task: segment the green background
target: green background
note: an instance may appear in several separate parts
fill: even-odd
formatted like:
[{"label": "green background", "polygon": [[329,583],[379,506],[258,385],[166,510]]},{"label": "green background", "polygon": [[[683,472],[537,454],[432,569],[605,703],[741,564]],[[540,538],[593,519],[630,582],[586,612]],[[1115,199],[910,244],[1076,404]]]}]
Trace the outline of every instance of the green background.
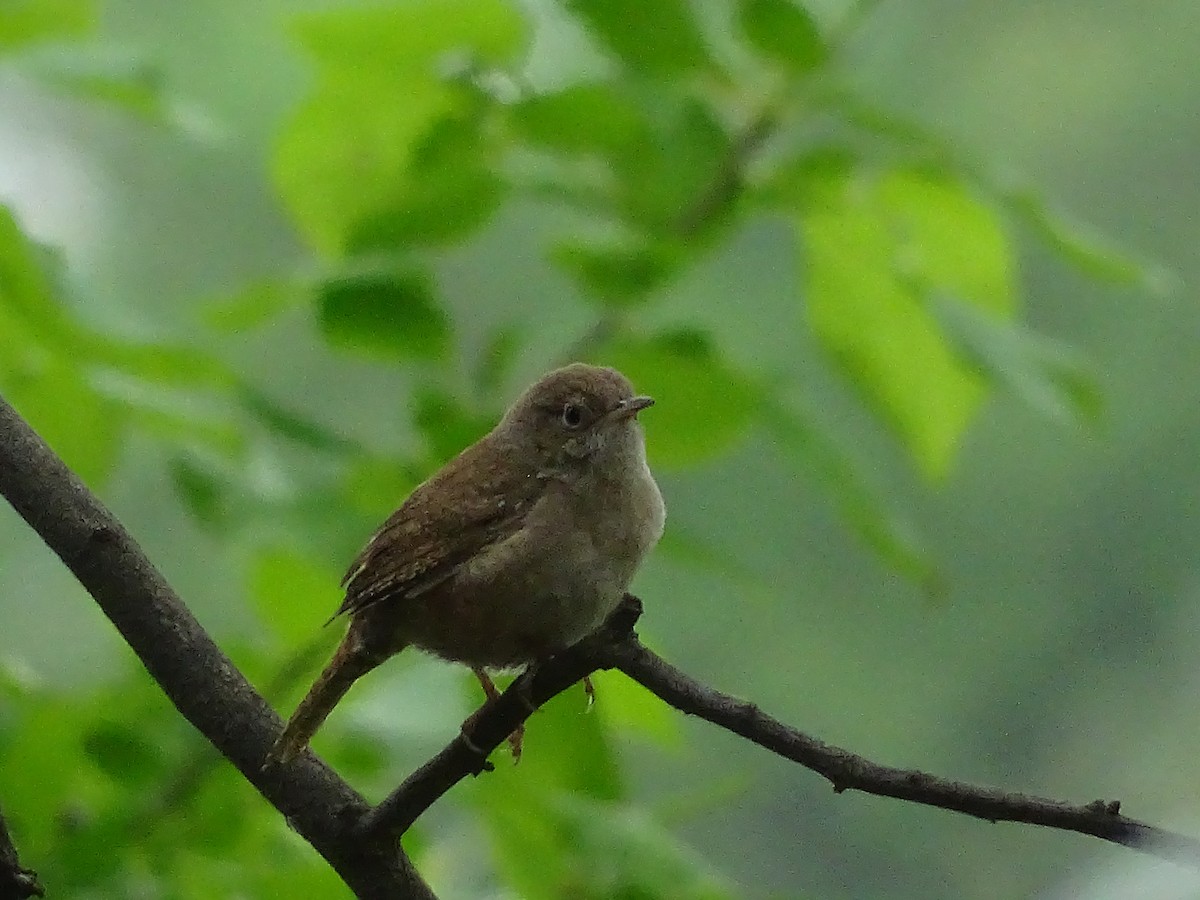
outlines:
[{"label": "green background", "polygon": [[[673,663],[811,733],[885,763],[1072,801],[1119,798],[1129,816],[1196,834],[1200,777],[1198,455],[1197,164],[1200,8],[1193,3],[811,3],[811,19],[786,3],[422,3],[360,8],[327,3],[22,2],[0,7],[0,198],[34,246],[6,221],[0,237],[0,389],[110,504],[213,634],[260,686],[292,659],[304,669],[271,698],[287,709],[336,636],[318,626],[336,605],[339,568],[411,486],[478,433],[528,380],[577,353],[620,366],[661,403],[642,417],[669,511],[667,536],[634,585],[646,605],[642,636]],[[531,721],[523,763],[454,790],[405,841],[443,897],[1195,897],[1200,884],[1182,871],[1096,840],[832,791],[815,775],[668,709],[609,674],[591,714],[575,689]],[[23,855],[57,897],[343,897],[338,881],[241,779],[210,760],[82,590],[14,514],[0,515],[0,801]],[[411,653],[362,682],[315,747],[374,800],[447,741],[479,699],[463,672]],[[773,138],[755,149],[738,205],[694,205],[720,178],[730,139],[766,112]],[[604,86],[554,103],[544,99],[576,83]]]}]

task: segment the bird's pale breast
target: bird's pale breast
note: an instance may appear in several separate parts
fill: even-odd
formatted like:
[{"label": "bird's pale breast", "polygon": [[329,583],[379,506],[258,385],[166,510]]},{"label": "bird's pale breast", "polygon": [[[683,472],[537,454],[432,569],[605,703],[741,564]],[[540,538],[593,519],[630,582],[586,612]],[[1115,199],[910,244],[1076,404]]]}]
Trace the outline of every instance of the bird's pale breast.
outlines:
[{"label": "bird's pale breast", "polygon": [[575,480],[551,481],[518,532],[466,562],[445,588],[417,601],[429,604],[431,615],[416,615],[409,641],[440,656],[477,666],[512,667],[552,654],[590,633],[616,608],[647,553],[660,538],[666,517],[662,497],[647,465],[639,428],[630,428],[628,456],[616,465],[603,465]]}]

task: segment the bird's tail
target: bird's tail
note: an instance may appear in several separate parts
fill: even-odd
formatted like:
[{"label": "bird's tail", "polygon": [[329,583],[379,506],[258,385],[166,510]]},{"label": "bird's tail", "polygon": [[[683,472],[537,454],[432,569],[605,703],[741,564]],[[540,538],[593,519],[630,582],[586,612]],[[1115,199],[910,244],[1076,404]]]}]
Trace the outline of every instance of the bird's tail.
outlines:
[{"label": "bird's tail", "polygon": [[331,712],[355,681],[377,666],[386,658],[386,654],[371,653],[364,646],[353,623],[332,658],[290,718],[282,733],[266,756],[266,766],[286,763],[300,753]]}]

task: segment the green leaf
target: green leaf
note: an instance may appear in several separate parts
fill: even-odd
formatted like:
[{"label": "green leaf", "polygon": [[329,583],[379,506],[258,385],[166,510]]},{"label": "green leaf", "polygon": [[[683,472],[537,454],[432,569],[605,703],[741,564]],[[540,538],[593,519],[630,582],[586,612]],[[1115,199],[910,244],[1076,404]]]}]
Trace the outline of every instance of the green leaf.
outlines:
[{"label": "green leaf", "polygon": [[242,385],[238,391],[238,396],[244,409],[269,430],[289,440],[316,450],[341,453],[358,449],[354,441],[343,437],[330,429],[309,420],[285,408],[266,394],[249,385]]},{"label": "green leaf", "polygon": [[299,307],[309,300],[313,291],[312,286],[288,279],[274,279],[252,283],[231,294],[208,302],[201,308],[201,320],[209,327],[223,334],[238,334],[262,326],[289,309]]},{"label": "green leaf", "polygon": [[0,5],[0,52],[38,41],[67,38],[79,38],[88,35],[96,26],[98,19],[96,4],[90,0],[5,0]]},{"label": "green leaf", "polygon": [[165,96],[165,77],[161,68],[145,60],[113,47],[85,47],[72,46],[57,52],[44,52],[28,56],[21,61],[21,71],[43,84],[81,100],[105,104],[155,124],[171,124],[173,115]]},{"label": "green leaf", "polygon": [[[240,895],[265,898],[295,896],[297,885],[302,885],[305,896],[317,898],[332,898],[345,897],[348,893],[344,883],[334,869],[314,854],[304,852],[292,842],[277,841],[278,846],[253,856],[259,863],[254,866],[246,866],[225,872],[225,883],[220,891],[200,891],[193,895],[194,900],[203,900],[207,897]],[[179,881],[181,889],[190,888],[194,882],[192,878],[185,875]],[[209,871],[217,867],[210,859],[202,868]]]},{"label": "green leaf", "polygon": [[559,151],[571,153],[594,153],[609,156],[641,142],[646,137],[649,127],[636,103],[613,82],[574,85],[556,93],[533,96],[511,107],[510,113],[513,124],[522,136],[533,143]]},{"label": "green leaf", "polygon": [[135,426],[142,434],[171,445],[212,452],[222,457],[242,458],[246,448],[246,436],[240,422],[225,416],[223,410],[216,414],[199,406],[188,406],[176,392],[156,391],[152,385],[146,390],[131,392],[124,383],[117,390],[105,384],[105,396],[117,399],[123,417],[130,427]]},{"label": "green leaf", "polygon": [[1087,275],[1098,280],[1122,286],[1135,286],[1159,295],[1168,293],[1173,278],[1159,267],[1136,260],[1105,242],[1080,224],[1069,221],[1049,208],[1044,201],[1031,191],[1012,191],[1004,197],[1010,210],[1068,262]]},{"label": "green leaf", "polygon": [[414,172],[413,183],[391,208],[369,214],[353,225],[347,244],[349,252],[366,252],[450,241],[472,232],[485,224],[499,207],[505,195],[505,184],[486,166],[467,163],[456,171],[448,168],[426,176]]},{"label": "green leaf", "polygon": [[23,234],[14,215],[6,208],[0,205],[0,305],[36,331],[40,343],[58,339],[72,331],[72,326],[58,298],[57,286],[50,274],[57,268],[58,258],[55,252],[34,242]]},{"label": "green leaf", "polygon": [[98,485],[114,466],[120,449],[126,420],[121,406],[102,394],[81,367],[82,360],[74,345],[77,333],[58,300],[55,285],[45,268],[56,258],[25,237],[11,214],[0,206],[0,357],[5,361],[0,370],[0,389],[38,432],[88,484]]},{"label": "green leaf", "polygon": [[[80,747],[87,722],[79,705],[63,697],[38,692],[25,699],[13,727],[0,741],[0,787],[3,791],[6,813],[18,815],[21,824],[20,841],[22,853],[48,861],[57,855],[51,848],[63,848],[64,812],[86,810],[103,799],[112,786],[96,776],[93,767],[80,765]],[[43,878],[49,882],[48,872],[42,871]]]},{"label": "green leaf", "polygon": [[419,272],[407,272],[366,274],[330,280],[319,289],[318,298],[320,328],[329,342],[335,346],[386,359],[410,358],[435,359],[442,357],[448,349],[451,335],[448,319],[437,303],[433,285],[428,276]]},{"label": "green leaf", "polygon": [[11,213],[0,206],[0,319],[6,320],[0,341],[16,330],[27,332],[17,348],[21,356],[32,355],[37,365],[41,355],[31,348],[44,349],[62,358],[69,366],[81,369],[86,366],[111,369],[159,386],[165,385],[194,388],[224,388],[233,384],[233,376],[224,364],[209,354],[187,347],[131,342],[94,332],[76,323],[60,298],[60,261],[57,253],[34,243],[23,235]]},{"label": "green leaf", "polygon": [[441,243],[459,237],[482,226],[498,208],[505,195],[505,183],[490,169],[489,152],[479,118],[471,120],[443,118],[414,148],[406,178],[386,207],[369,213],[361,220],[352,224],[346,247],[351,252],[383,251],[415,244]]},{"label": "green leaf", "polygon": [[[905,173],[873,181],[831,169],[812,173],[808,196],[797,219],[803,245],[807,312],[814,331],[866,397],[898,433],[923,472],[932,479],[947,473],[963,434],[984,395],[984,381],[974,366],[964,361],[949,342],[923,299],[932,290],[943,286],[961,293],[961,298],[993,309],[1011,307],[1005,256],[992,242],[996,235],[986,220],[974,218],[975,206],[946,200],[941,184],[928,190]],[[980,259],[967,257],[955,238],[947,248],[932,243],[939,236],[952,235],[956,225],[962,226],[962,246],[979,251]]]},{"label": "green leaf", "polygon": [[228,484],[211,470],[188,458],[180,456],[172,460],[169,465],[169,471],[176,490],[191,514],[201,523],[215,527],[224,527],[231,519],[232,501]]},{"label": "green leaf", "polygon": [[680,254],[672,247],[659,243],[644,242],[609,245],[566,243],[558,246],[552,253],[552,258],[571,273],[580,283],[584,290],[597,298],[606,306],[625,307],[640,303],[676,273]]},{"label": "green leaf", "polygon": [[[368,779],[376,780],[382,775],[386,777],[392,772],[395,761],[394,756],[380,740],[369,733],[364,734],[352,731],[336,733],[336,740],[330,740],[334,733],[327,734],[322,739],[320,755],[341,775],[357,784],[361,784]],[[324,650],[311,669],[315,672],[334,651],[334,647],[340,639],[335,626],[331,624],[328,631],[333,640],[330,647]]]},{"label": "green leaf", "polygon": [[740,7],[740,24],[747,38],[762,53],[785,64],[796,73],[805,73],[820,65],[826,58],[827,48],[812,16],[805,8],[790,0],[742,0]]},{"label": "green leaf", "polygon": [[730,170],[735,151],[729,134],[710,106],[695,97],[674,93],[658,93],[647,110],[611,84],[589,84],[523,102],[513,111],[514,124],[527,139],[561,153],[595,155],[608,164],[600,177],[593,172],[569,170],[567,182],[549,183],[546,189],[553,195],[590,209],[615,207],[634,229],[656,238],[689,237],[723,221],[740,188],[737,172]]},{"label": "green leaf", "polygon": [[[219,869],[219,861],[227,860],[234,851],[248,851],[253,858],[253,842],[256,824],[260,832],[269,830],[273,823],[263,817],[255,819],[260,809],[250,802],[236,774],[227,768],[220,768],[204,781],[203,790],[194,790],[188,801],[185,814],[173,816],[160,814],[153,819],[156,825],[162,820],[181,819],[172,830],[162,835],[162,845],[154,848],[166,858],[159,862],[161,875],[174,876],[174,866],[168,861],[177,855],[186,859],[199,851],[207,863],[208,878],[219,877],[212,869]],[[194,871],[193,878],[201,873]]]},{"label": "green leaf", "polygon": [[628,66],[638,72],[654,76],[676,75],[709,66],[710,62],[704,40],[687,0],[568,0],[567,6],[586,22],[590,33]]},{"label": "green leaf", "polygon": [[480,818],[486,827],[496,868],[507,886],[522,900],[554,900],[563,896],[561,871],[564,867],[564,835],[553,818],[549,816],[539,798],[546,790],[534,782],[531,789],[521,793],[511,789],[503,791],[477,791],[482,795],[477,803]]},{"label": "green leaf", "polygon": [[566,154],[599,156],[607,167],[585,166],[593,160],[579,161],[574,169],[561,166],[563,175],[542,180],[542,190],[555,197],[588,210],[617,211],[637,234],[683,236],[702,235],[724,221],[742,189],[733,140],[711,106],[698,98],[674,91],[656,92],[648,109],[639,108],[634,100],[609,84],[588,84],[524,102],[514,112],[515,126],[532,142]]},{"label": "green leaf", "polygon": [[83,752],[99,769],[111,778],[131,787],[143,788],[153,783],[165,770],[167,761],[161,749],[154,743],[145,739],[133,724],[106,720],[96,725],[83,736]]},{"label": "green leaf", "polygon": [[728,450],[747,433],[765,394],[760,384],[726,364],[708,336],[694,331],[675,331],[646,339],[620,338],[603,348],[603,361],[623,371],[633,382],[637,389],[656,398],[656,406],[640,415],[647,433],[648,453],[654,463],[665,467],[693,465]]},{"label": "green leaf", "polygon": [[481,62],[497,65],[513,60],[526,39],[526,22],[520,13],[502,0],[423,0],[398,6],[344,8],[297,17],[296,29],[306,49],[317,59],[322,70],[379,71],[405,75],[420,72],[435,74],[434,67],[449,54],[468,52]]},{"label": "green leaf", "polygon": [[1001,316],[1012,316],[1017,304],[1013,275],[1012,249],[995,212],[974,196],[962,182],[946,173],[918,169],[902,169],[889,172],[878,183],[879,210],[891,229],[896,265],[902,276],[911,275],[923,284]]},{"label": "green leaf", "polygon": [[184,346],[129,342],[79,331],[65,337],[59,349],[97,367],[110,368],[144,381],[155,389],[171,388],[198,389],[225,389],[233,387],[237,377],[219,358],[202,350]]},{"label": "green leaf", "polygon": [[1093,372],[1079,352],[1060,343],[966,306],[944,301],[936,305],[947,329],[971,360],[994,381],[1005,386],[1030,406],[1049,417],[1062,421],[1083,419],[1094,422],[1101,417],[1104,407],[1103,398]]},{"label": "green leaf", "polygon": [[701,232],[722,220],[736,194],[736,182],[729,181],[729,165],[733,152],[729,135],[710,109],[698,100],[686,99],[681,103],[661,111],[655,120],[653,133],[649,140],[626,147],[610,161],[620,178],[617,187],[619,205],[629,220],[640,228],[651,233],[666,234]]},{"label": "green leaf", "polygon": [[[1034,191],[994,185],[993,190],[1011,213],[1031,229],[1066,260],[1088,276],[1117,285],[1136,286],[1155,294],[1164,294],[1173,289],[1175,278],[1159,266],[1134,259],[1102,239],[1085,226],[1068,220],[1053,210]],[[828,105],[855,125],[871,133],[898,143],[923,157],[937,159],[942,166],[970,173],[981,182],[993,185],[998,179],[991,177],[976,164],[966,161],[945,138],[921,124],[906,120],[894,112],[877,108],[850,93],[833,91],[824,96]]]},{"label": "green leaf", "polygon": [[260,551],[253,562],[250,575],[250,590],[257,611],[263,622],[268,624],[283,643],[293,646],[312,640],[318,633],[322,625],[337,608],[340,600],[336,574],[311,562],[309,558],[289,549],[277,547]]},{"label": "green leaf", "polygon": [[53,449],[85,482],[93,486],[100,485],[115,466],[123,443],[126,415],[121,406],[96,391],[71,362],[55,356],[40,354],[37,361],[13,371],[0,371],[0,385],[10,402]]},{"label": "green leaf", "polygon": [[414,148],[440,118],[454,111],[458,94],[435,80],[414,78],[401,82],[380,75],[335,73],[325,76],[320,86],[281,133],[273,168],[276,184],[298,225],[319,249],[341,252],[357,223],[388,208],[403,191]]},{"label": "green leaf", "polygon": [[[521,14],[500,0],[438,0],[379,8],[341,10],[305,17],[298,29],[306,46],[318,61],[318,87],[281,135],[273,168],[280,192],[305,234],[320,248],[335,253],[354,243],[373,246],[426,234],[437,240],[474,226],[494,208],[499,196],[498,183],[488,172],[479,141],[481,94],[466,81],[452,79],[438,70],[442,59],[452,52],[468,50],[478,59],[497,63],[513,57],[525,37]],[[441,128],[460,128],[471,122],[472,142],[454,144],[454,153],[437,155]],[[460,183],[449,177],[457,168],[464,176]]]}]

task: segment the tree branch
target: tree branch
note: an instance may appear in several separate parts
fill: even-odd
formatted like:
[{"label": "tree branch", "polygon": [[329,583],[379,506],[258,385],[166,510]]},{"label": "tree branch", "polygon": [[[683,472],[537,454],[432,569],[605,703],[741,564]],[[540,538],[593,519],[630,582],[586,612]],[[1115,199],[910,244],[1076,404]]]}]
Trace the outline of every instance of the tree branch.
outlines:
[{"label": "tree branch", "polygon": [[545,662],[522,673],[497,699],[486,704],[464,726],[464,732],[409,777],[360,822],[360,832],[367,836],[399,835],[408,829],[418,817],[452,787],[468,775],[477,775],[492,768],[486,757],[540,706],[600,667],[603,649],[629,637],[642,609],[641,601],[627,594],[624,602],[595,633]]},{"label": "tree branch", "polygon": [[710,222],[737,199],[742,189],[746,166],[751,158],[773,135],[779,123],[776,109],[768,104],[746,124],[732,139],[726,154],[719,164],[712,180],[680,214],[675,222],[674,230],[683,239],[693,238]]},{"label": "tree branch", "polygon": [[[1200,841],[1122,816],[1118,802],[1099,800],[1080,805],[975,786],[916,771],[883,766],[841,748],[828,745],[770,717],[751,704],[710,689],[675,668],[642,645],[633,630],[642,606],[630,595],[599,631],[521,676],[497,699],[472,718],[465,735],[455,739],[374,808],[310,753],[290,765],[261,770],[262,761],[279,728],[280,720],[212,641],[115,519],[0,397],[0,492],[62,559],[100,605],[180,712],[213,743],[329,862],[359,897],[433,897],[395,839],[462,778],[490,769],[485,757],[539,706],[597,669],[617,668],[682,712],[703,718],[826,777],[837,791],[854,790],[950,810],[993,822],[1008,821],[1081,832],[1200,870]],[[0,819],[0,848],[11,845]]]},{"label": "tree branch", "polygon": [[35,872],[22,866],[2,812],[0,812],[0,897],[4,900],[24,900],[31,897],[44,897],[44,890]]},{"label": "tree branch", "polygon": [[849,789],[954,811],[991,822],[1005,821],[1043,826],[1090,835],[1200,870],[1200,840],[1121,816],[1119,801],[1098,800],[1081,805],[967,784],[918,771],[885,766],[802,733],[762,712],[757,706],[706,687],[666,662],[630,635],[624,641],[607,644],[600,653],[604,668],[617,668],[675,708],[707,720],[825,777],[839,794]]},{"label": "tree branch", "polygon": [[320,761],[307,754],[288,767],[260,768],[281,724],[278,717],[215,644],[124,529],[7,402],[0,398],[0,492],[68,567],[97,602],[175,706],[317,850],[360,898],[429,898],[433,896],[395,840],[364,841],[353,826],[369,809],[363,798]]},{"label": "tree branch", "polygon": [[[1119,802],[1099,800],[1080,805],[970,785],[918,771],[885,766],[802,733],[762,712],[757,706],[713,690],[675,668],[640,643],[633,629],[641,610],[641,602],[629,595],[601,630],[519,678],[496,701],[485,706],[470,724],[468,740],[486,754],[495,749],[537,707],[596,669],[618,669],[680,711],[703,718],[827,778],[837,792],[854,790],[945,809],[993,822],[1005,821],[1037,825],[1090,835],[1200,870],[1200,841],[1122,816]],[[362,820],[363,835],[400,834],[460,779],[483,772],[488,765],[460,736],[411,776]]]}]

